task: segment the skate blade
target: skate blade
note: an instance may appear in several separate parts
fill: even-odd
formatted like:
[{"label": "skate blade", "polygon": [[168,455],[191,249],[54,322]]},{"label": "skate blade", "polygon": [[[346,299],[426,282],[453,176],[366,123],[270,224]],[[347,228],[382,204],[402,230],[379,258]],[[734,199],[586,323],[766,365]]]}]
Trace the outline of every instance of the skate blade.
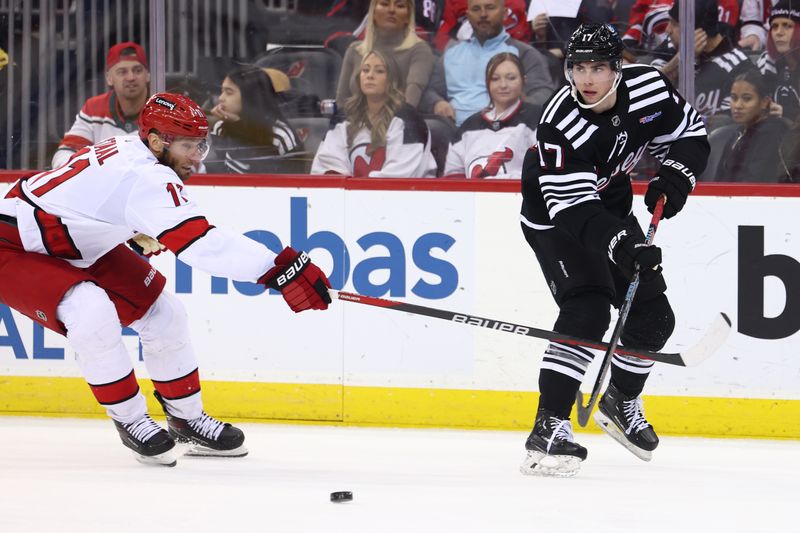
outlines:
[{"label": "skate blade", "polygon": [[606,433],[641,460],[649,462],[652,458],[652,451],[644,450],[630,443],[622,431],[618,428],[614,422],[598,409],[593,416],[595,423]]},{"label": "skate blade", "polygon": [[246,447],[243,445],[231,450],[217,450],[198,444],[193,443],[187,445],[188,448],[184,455],[196,457],[244,457],[249,453]]},{"label": "skate blade", "polygon": [[175,446],[166,452],[152,456],[146,456],[133,452],[137,461],[143,464],[148,465],[175,467],[177,463],[177,459],[185,453],[185,447],[177,443]]},{"label": "skate blade", "polygon": [[579,472],[581,460],[575,456],[563,455],[548,455],[541,452],[528,450],[527,455],[520,467],[520,472],[525,475],[541,476],[546,477],[573,477]]}]

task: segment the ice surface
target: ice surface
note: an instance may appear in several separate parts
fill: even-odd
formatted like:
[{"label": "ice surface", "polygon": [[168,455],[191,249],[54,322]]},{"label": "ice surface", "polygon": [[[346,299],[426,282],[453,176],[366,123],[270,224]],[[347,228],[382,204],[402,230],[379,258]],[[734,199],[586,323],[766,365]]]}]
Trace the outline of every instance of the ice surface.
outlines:
[{"label": "ice surface", "polygon": [[[796,531],[800,490],[800,442],[664,437],[651,463],[643,463],[610,438],[595,434],[576,434],[590,452],[578,476],[570,479],[536,478],[519,474],[526,432],[387,429],[305,425],[244,424],[250,456],[240,459],[182,457],[175,468],[141,466],[121,443],[110,420],[0,417],[0,533],[56,532],[204,532],[227,533],[272,532],[556,532],[560,533],[643,532],[686,533]],[[329,493],[342,490],[354,491],[353,503],[331,504]]]}]

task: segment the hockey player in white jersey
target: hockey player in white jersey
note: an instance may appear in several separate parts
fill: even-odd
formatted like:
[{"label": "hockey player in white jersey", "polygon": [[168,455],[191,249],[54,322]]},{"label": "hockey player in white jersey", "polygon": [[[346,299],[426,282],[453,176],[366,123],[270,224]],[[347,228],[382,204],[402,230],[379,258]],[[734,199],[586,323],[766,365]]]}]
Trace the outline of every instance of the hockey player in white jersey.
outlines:
[{"label": "hockey player in white jersey", "polygon": [[[665,294],[666,284],[661,273],[661,249],[645,243],[644,235],[632,212],[633,195],[629,174],[647,149],[662,163],[656,176],[650,180],[644,200],[651,213],[661,196],[666,196],[663,215],[667,219],[680,212],[705,166],[709,151],[706,132],[698,113],[678,94],[664,76],[652,67],[641,65],[621,66],[623,45],[616,31],[608,25],[584,24],[572,35],[568,44],[566,74],[571,84],[556,92],[544,108],[537,130],[537,147],[527,153],[523,168],[522,230],[535,254],[560,311],[553,330],[563,334],[601,341],[610,323],[610,306],[620,307],[635,269],[639,268],[641,281],[621,337],[621,345],[658,351],[663,347],[674,329],[674,314]],[[575,475],[588,450],[574,441],[569,418],[581,380],[594,356],[602,351],[565,345],[554,341],[546,348],[539,376],[540,401],[534,427],[526,442],[527,455],[521,470],[527,474]],[[641,395],[653,362],[613,354],[610,383],[599,403],[595,418],[600,427],[642,460],[649,460],[659,441],[654,429],[645,417]]]},{"label": "hockey player in white jersey", "polygon": [[[200,455],[239,456],[247,454],[242,431],[203,412],[198,365],[190,339],[186,312],[178,299],[164,290],[165,278],[123,243],[137,235],[154,252],[163,245],[186,263],[217,276],[260,283],[280,291],[293,311],[328,308],[327,278],[304,254],[287,248],[277,255],[252,239],[211,225],[182,184],[207,152],[208,121],[202,110],[188,97],[159,92],[148,100],[141,113],[139,136],[114,137],[80,150],[62,167],[18,180],[0,203],[0,301],[54,331],[66,336],[77,354],[78,364],[94,395],[113,420],[125,446],[133,449],[139,461],[174,466],[177,458],[176,440],[189,443],[189,453]],[[150,418],[121,336],[121,326],[129,326],[140,334],[145,365],[167,417],[168,431]]]}]

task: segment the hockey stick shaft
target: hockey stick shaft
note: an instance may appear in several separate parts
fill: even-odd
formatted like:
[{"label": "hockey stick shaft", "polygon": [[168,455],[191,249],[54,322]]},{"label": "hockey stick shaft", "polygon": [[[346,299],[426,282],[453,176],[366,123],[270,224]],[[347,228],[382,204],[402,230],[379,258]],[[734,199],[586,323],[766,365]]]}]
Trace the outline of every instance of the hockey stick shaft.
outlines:
[{"label": "hockey stick shaft", "polygon": [[[557,342],[569,345],[606,350],[611,346],[607,343],[578,338],[539,328],[472,315],[390,300],[330,289],[329,293],[333,299],[412,314],[440,319],[467,325]],[[681,353],[665,353],[621,347],[616,347],[616,353],[677,366],[687,366]]]},{"label": "hockey stick shaft", "polygon": [[[590,397],[586,405],[582,405],[583,396],[579,389],[576,395],[577,413],[577,419],[580,426],[584,427],[588,421],[591,412],[597,400],[604,381],[611,365],[612,357],[616,350],[631,307],[640,282],[640,273],[638,265],[619,311],[619,316],[607,348]],[[654,211],[646,236],[645,242],[648,246],[653,242],[658,225],[661,218],[666,197],[662,195],[657,202]]]}]

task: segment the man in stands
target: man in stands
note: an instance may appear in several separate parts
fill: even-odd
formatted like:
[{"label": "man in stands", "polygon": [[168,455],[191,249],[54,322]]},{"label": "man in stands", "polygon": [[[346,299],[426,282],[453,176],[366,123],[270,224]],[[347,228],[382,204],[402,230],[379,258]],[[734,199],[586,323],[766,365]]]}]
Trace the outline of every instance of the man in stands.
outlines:
[{"label": "man in stands", "polygon": [[139,114],[149,95],[150,74],[146,56],[141,46],[132,42],[122,42],[111,47],[108,52],[106,64],[106,82],[111,89],[105,93],[88,99],[79,112],[70,130],[66,133],[52,159],[52,168],[60,167],[78,150],[113,136],[130,134],[137,131]]},{"label": "man in stands", "polygon": [[[728,112],[730,88],[736,76],[750,69],[756,68],[743,50],[735,45],[719,21],[720,0],[695,0],[695,39],[694,50],[696,59],[695,66],[695,109],[706,118],[715,115]],[[669,11],[670,19],[668,30],[670,41],[678,50],[681,46],[680,35],[681,20],[679,3],[675,2]],[[659,69],[673,84],[677,84],[679,57],[677,54]]]},{"label": "man in stands", "polygon": [[[185,180],[208,151],[208,120],[199,106],[186,96],[158,93],[145,102],[139,121],[139,136],[116,136],[77,151],[66,165],[18,180],[0,203],[0,301],[53,331],[66,336],[77,355],[77,364],[96,398],[114,422],[124,445],[131,449],[142,463],[175,466],[179,453],[176,441],[189,443],[189,454],[234,457],[246,455],[243,431],[204,413],[197,360],[191,342],[186,311],[178,298],[164,290],[166,279],[124,243],[135,235],[153,235],[141,243],[145,253],[158,253],[162,244],[187,264],[217,276],[260,283],[281,292],[294,312],[328,308],[328,279],[305,255],[287,247],[278,254],[245,236],[210,225],[183,185]],[[121,335],[121,326],[129,326],[139,334],[146,367],[167,417],[168,432],[150,418]]]},{"label": "man in stands", "polygon": [[506,12],[504,0],[468,0],[467,15],[474,34],[471,38],[449,47],[437,61],[420,105],[421,110],[454,120],[457,125],[489,104],[489,98],[484,78],[486,66],[493,56],[504,51],[519,56],[523,66],[525,77],[524,92],[527,101],[534,104],[543,104],[555,91],[555,84],[549,72],[546,60],[542,54],[530,46],[510,37],[503,25]]}]

